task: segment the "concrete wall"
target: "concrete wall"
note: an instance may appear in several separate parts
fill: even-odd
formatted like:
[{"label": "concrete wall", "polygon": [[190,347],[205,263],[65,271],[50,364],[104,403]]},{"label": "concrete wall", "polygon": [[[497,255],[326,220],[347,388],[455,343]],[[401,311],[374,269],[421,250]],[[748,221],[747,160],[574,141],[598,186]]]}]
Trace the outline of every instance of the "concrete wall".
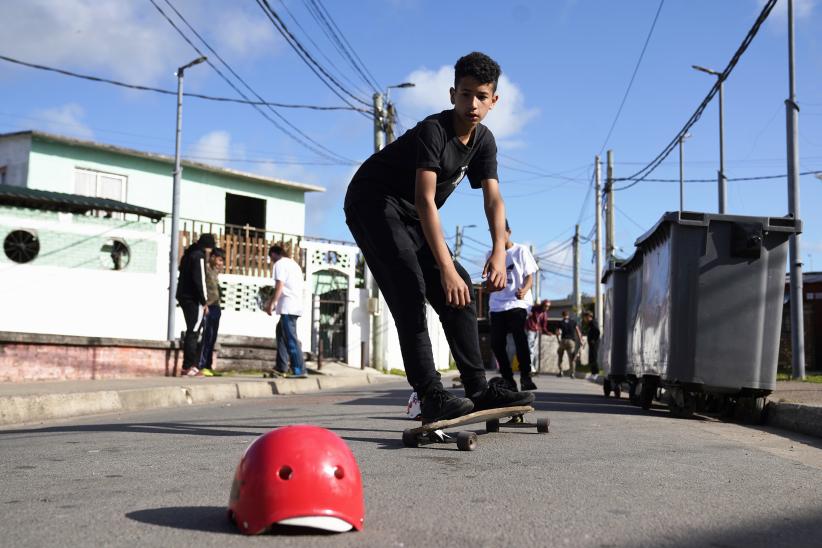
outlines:
[{"label": "concrete wall", "polygon": [[[75,169],[79,168],[125,176],[127,180],[125,202],[170,213],[172,206],[172,164],[156,160],[127,156],[113,152],[46,141],[35,137],[31,146],[27,181],[30,188],[75,194]],[[225,193],[244,195],[267,200],[266,229],[278,232],[303,235],[304,231],[304,191],[265,184],[191,167],[184,167],[180,201],[181,217],[221,224],[225,223]]]},{"label": "concrete wall", "polygon": [[25,187],[28,174],[28,160],[31,147],[31,139],[30,135],[19,135],[0,140],[0,167],[5,166],[6,172],[3,183],[8,185]]},{"label": "concrete wall", "polygon": [[[21,264],[10,261],[4,254],[0,254],[0,298],[4,312],[0,317],[0,331],[39,333],[82,336],[161,340],[165,338],[165,305],[168,285],[167,274],[168,248],[167,237],[159,232],[160,226],[152,223],[99,218],[5,207],[0,207],[0,237],[4,238],[13,229],[26,229],[36,234],[40,242],[40,253],[31,263]],[[131,263],[123,270],[112,270],[110,255],[100,249],[112,238],[121,239],[131,250]]]}]

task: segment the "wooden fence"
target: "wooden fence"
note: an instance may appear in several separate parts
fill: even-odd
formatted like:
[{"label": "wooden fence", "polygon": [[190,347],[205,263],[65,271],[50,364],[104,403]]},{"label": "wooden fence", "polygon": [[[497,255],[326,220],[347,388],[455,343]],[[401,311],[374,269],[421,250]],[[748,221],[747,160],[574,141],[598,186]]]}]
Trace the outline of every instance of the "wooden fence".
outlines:
[{"label": "wooden fence", "polygon": [[185,249],[197,241],[201,234],[210,233],[214,235],[218,247],[224,249],[226,256],[226,273],[258,277],[271,277],[273,266],[268,255],[268,249],[275,244],[281,245],[300,266],[305,269],[305,250],[299,246],[303,236],[268,231],[248,226],[237,226],[187,220],[181,220],[179,234],[179,253],[181,258]]}]

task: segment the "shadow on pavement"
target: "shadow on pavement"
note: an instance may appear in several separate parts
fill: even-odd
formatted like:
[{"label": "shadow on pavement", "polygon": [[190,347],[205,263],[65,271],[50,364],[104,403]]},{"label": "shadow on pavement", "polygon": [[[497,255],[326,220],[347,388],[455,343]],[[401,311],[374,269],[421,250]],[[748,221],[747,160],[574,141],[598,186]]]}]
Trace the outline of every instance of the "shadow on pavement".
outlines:
[{"label": "shadow on pavement", "polygon": [[[189,507],[168,507],[142,510],[127,513],[126,517],[137,522],[179,529],[215,533],[238,535],[240,534],[237,528],[228,516],[226,507],[206,506],[193,506]],[[324,537],[334,535],[334,533],[304,527],[280,526],[274,525],[266,534],[274,536],[307,536]]]}]

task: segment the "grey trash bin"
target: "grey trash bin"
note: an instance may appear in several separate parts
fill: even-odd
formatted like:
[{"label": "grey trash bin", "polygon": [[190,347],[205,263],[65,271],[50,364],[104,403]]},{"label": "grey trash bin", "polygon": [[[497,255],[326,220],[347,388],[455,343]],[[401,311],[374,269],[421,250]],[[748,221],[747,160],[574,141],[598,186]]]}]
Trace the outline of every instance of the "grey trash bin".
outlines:
[{"label": "grey trash bin", "polygon": [[801,231],[801,222],[790,218],[756,217],[687,212],[665,213],[653,228],[636,241],[637,255],[641,255],[641,296],[636,319],[628,319],[629,363],[634,360],[645,381],[657,379],[665,389],[672,414],[688,415],[710,399],[721,406],[736,405],[749,408],[753,417],[761,413],[765,397],[775,388],[788,242],[790,235]]},{"label": "grey trash bin", "polygon": [[613,392],[616,398],[620,396],[623,384],[627,383],[631,400],[635,401],[637,377],[633,365],[628,362],[628,327],[629,269],[640,262],[641,258],[636,256],[625,261],[612,263],[605,272],[602,279],[604,285],[603,298],[603,333],[598,357],[604,373],[603,391],[606,398]]}]

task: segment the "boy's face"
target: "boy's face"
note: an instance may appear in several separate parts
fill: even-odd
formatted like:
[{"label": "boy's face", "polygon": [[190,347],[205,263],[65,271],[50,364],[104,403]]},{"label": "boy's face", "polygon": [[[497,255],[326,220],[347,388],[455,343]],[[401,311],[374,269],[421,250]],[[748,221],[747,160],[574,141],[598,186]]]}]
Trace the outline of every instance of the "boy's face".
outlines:
[{"label": "boy's face", "polygon": [[460,79],[456,87],[450,89],[451,102],[455,108],[455,112],[462,123],[474,126],[480,123],[494,106],[499,98],[495,91],[492,83],[483,84],[471,76],[467,76]]},{"label": "boy's face", "polygon": [[224,269],[225,263],[223,257],[217,256],[213,258],[213,268],[221,273]]}]

